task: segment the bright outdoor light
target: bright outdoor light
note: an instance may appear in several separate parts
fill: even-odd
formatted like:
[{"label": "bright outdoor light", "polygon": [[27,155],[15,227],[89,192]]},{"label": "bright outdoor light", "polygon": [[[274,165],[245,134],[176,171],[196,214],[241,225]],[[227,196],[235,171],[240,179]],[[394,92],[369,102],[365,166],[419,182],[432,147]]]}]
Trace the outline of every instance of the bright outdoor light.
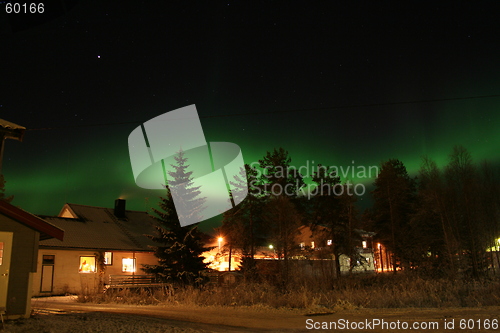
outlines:
[{"label": "bright outdoor light", "polygon": [[273,249],[273,245],[269,245],[269,249]]},{"label": "bright outdoor light", "polygon": [[219,237],[218,240],[218,249],[220,253],[221,247],[221,242],[223,241],[223,237]]}]

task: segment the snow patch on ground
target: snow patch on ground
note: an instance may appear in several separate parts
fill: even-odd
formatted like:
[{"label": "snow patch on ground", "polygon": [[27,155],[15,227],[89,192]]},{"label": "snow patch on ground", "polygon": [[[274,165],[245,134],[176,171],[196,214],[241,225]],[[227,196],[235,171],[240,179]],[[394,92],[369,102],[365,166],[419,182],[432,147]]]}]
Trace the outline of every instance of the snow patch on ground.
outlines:
[{"label": "snow patch on ground", "polygon": [[75,313],[55,315],[51,314],[49,315],[39,314],[34,316],[33,318],[7,322],[3,332],[10,333],[18,333],[33,332],[42,333],[63,332],[74,333],[101,332],[106,333],[117,332],[172,333],[182,332],[189,333],[202,333],[211,331],[182,327],[167,323],[161,319],[128,315],[93,312],[91,313]]}]

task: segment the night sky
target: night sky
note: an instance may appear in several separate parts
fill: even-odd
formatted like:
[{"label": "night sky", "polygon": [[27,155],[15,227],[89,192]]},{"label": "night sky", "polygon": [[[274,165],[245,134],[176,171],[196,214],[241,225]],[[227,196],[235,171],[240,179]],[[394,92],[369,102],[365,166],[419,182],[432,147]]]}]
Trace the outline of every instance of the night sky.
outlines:
[{"label": "night sky", "polygon": [[[8,194],[16,195],[13,203],[35,214],[57,215],[65,202],[111,207],[117,197],[125,197],[129,209],[144,210],[156,205],[163,192],[140,189],[134,183],[128,152],[128,135],[138,125],[160,114],[195,103],[208,141],[232,141],[240,146],[246,163],[257,161],[269,150],[282,147],[289,151],[294,165],[318,164],[341,166],[372,166],[390,158],[402,159],[411,174],[417,173],[422,155],[429,155],[443,167],[454,145],[463,144],[477,161],[487,159],[500,164],[500,59],[498,11],[494,2],[453,2],[425,7],[417,3],[384,5],[372,2],[354,2],[348,5],[317,6],[305,1],[293,6],[286,2],[205,2],[198,4],[161,2],[61,1],[54,5],[46,4],[44,14],[4,14],[0,15],[0,117],[28,128],[23,143],[7,140],[3,168]],[[374,179],[363,179],[364,183],[371,184]]]}]

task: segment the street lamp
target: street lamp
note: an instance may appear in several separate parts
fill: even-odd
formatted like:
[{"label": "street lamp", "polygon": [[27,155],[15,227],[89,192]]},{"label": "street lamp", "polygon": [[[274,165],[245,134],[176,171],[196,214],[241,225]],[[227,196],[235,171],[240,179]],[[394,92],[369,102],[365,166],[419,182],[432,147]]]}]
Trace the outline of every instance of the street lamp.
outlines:
[{"label": "street lamp", "polygon": [[272,252],[273,253],[269,256],[272,256],[274,258],[276,254],[276,250],[275,252],[274,247],[271,243],[271,245],[269,245],[269,248]]},{"label": "street lamp", "polygon": [[221,250],[221,243],[223,240],[223,238],[221,237],[218,238],[218,242],[219,254]]}]

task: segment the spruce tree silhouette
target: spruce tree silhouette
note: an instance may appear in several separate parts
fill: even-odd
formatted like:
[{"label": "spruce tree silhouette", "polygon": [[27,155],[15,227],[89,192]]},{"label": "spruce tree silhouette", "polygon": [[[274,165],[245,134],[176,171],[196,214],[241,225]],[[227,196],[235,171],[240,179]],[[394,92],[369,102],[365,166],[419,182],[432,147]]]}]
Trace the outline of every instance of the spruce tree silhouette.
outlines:
[{"label": "spruce tree silhouette", "polygon": [[201,212],[205,209],[204,205],[206,198],[197,198],[200,194],[199,187],[193,186],[192,171],[188,171],[187,159],[181,149],[174,158],[176,163],[171,165],[175,170],[168,172],[168,183],[165,187],[167,191],[166,196],[161,198],[158,209],[152,208],[160,225],[156,227],[156,235],[148,236],[159,245],[155,247],[155,255],[158,259],[158,265],[144,265],[143,270],[147,273],[155,274],[160,281],[182,284],[194,284],[202,281],[202,272],[207,269],[207,264],[203,262],[202,253],[209,250],[202,242],[202,234],[195,225],[181,226],[172,194],[177,194],[176,204],[182,206],[182,212],[190,214],[190,217],[201,217]]}]

